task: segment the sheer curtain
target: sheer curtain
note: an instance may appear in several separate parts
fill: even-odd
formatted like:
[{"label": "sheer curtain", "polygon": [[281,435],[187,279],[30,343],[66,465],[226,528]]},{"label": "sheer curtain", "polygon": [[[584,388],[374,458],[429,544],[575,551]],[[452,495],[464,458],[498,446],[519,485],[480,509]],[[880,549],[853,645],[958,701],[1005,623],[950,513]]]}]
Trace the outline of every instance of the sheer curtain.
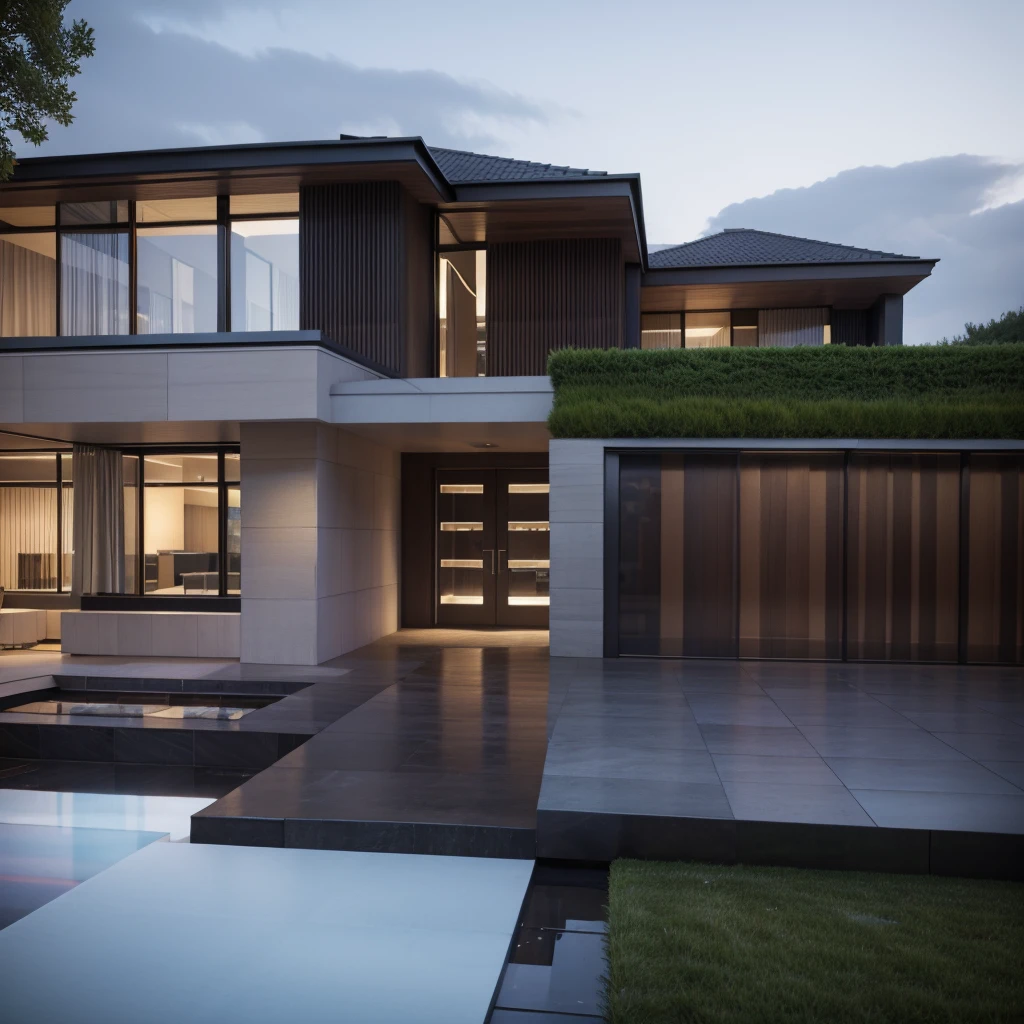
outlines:
[{"label": "sheer curtain", "polygon": [[72,591],[74,595],[124,592],[125,570],[123,460],[119,451],[75,445],[73,451],[73,548]]},{"label": "sheer curtain", "polygon": [[758,314],[758,335],[760,347],[790,347],[824,345],[824,328],[828,321],[828,308],[790,308],[788,309],[761,309]]},{"label": "sheer curtain", "polygon": [[[0,336],[10,337],[51,336],[55,334],[55,267],[53,234],[9,236],[13,241],[0,238]],[[48,255],[29,246],[34,245],[44,247],[48,244],[51,251]]]},{"label": "sheer curtain", "polygon": [[64,235],[62,239],[61,298],[61,327],[63,335],[115,335],[128,333],[128,235],[121,232],[84,232]]}]

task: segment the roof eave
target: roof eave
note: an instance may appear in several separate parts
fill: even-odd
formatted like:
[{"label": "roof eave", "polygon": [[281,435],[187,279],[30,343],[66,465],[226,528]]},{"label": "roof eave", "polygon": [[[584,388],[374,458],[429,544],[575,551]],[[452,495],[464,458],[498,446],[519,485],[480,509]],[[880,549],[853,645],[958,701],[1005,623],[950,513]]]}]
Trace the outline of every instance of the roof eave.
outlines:
[{"label": "roof eave", "polygon": [[178,148],[31,158],[18,161],[14,178],[0,187],[0,191],[12,194],[31,191],[47,184],[86,184],[92,180],[126,180],[155,175],[198,174],[265,170],[271,172],[288,168],[380,163],[416,163],[442,201],[452,201],[454,192],[421,136],[411,137],[351,140],[318,140],[283,143],[256,143],[225,146]]},{"label": "roof eave", "polygon": [[904,259],[898,260],[853,262],[708,266],[673,268],[650,268],[644,273],[643,287],[778,281],[831,280],[902,276],[923,279],[929,275],[939,259]]}]

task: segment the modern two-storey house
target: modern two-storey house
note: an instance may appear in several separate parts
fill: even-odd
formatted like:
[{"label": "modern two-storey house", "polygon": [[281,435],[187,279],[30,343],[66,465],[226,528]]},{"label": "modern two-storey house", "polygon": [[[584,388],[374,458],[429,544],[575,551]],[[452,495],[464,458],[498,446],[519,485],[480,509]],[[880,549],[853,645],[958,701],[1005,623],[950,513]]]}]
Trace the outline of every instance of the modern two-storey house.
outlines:
[{"label": "modern two-storey house", "polygon": [[[999,573],[1008,564],[1019,579],[1019,457],[917,446],[905,458],[854,452],[855,441],[778,454],[778,446],[741,444],[638,453],[595,442],[573,447],[549,442],[547,356],[556,349],[902,344],[902,296],[931,274],[935,261],[750,230],[733,230],[649,253],[638,174],[610,174],[428,147],[420,138],[342,138],[337,140],[26,159],[0,191],[0,577],[7,616],[2,644],[58,639],[68,653],[237,657],[253,663],[318,664],[404,626],[551,627],[551,654],[1019,660],[1023,599]],[[774,500],[797,572],[769,573],[750,551],[780,549],[763,510]],[[1002,514],[1002,548],[975,548],[967,576],[961,548]],[[966,586],[993,595],[976,632],[962,620]],[[855,510],[863,527],[856,553],[845,539]],[[968,464],[973,498],[960,499]]]}]

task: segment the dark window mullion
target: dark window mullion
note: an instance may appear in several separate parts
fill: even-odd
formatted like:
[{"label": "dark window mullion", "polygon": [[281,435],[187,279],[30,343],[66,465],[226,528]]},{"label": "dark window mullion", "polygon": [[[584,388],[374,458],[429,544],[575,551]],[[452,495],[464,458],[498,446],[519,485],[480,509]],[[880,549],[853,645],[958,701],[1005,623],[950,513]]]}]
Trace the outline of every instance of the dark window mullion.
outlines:
[{"label": "dark window mullion", "polygon": [[57,453],[55,457],[56,461],[56,493],[57,497],[56,508],[56,558],[57,562],[56,577],[56,593],[63,593],[63,483],[62,474],[63,470],[61,453]]},{"label": "dark window mullion", "polygon": [[218,539],[219,555],[218,559],[219,571],[219,595],[223,597],[227,595],[227,530],[228,502],[227,487],[225,481],[225,462],[224,451],[220,450],[218,454]]}]

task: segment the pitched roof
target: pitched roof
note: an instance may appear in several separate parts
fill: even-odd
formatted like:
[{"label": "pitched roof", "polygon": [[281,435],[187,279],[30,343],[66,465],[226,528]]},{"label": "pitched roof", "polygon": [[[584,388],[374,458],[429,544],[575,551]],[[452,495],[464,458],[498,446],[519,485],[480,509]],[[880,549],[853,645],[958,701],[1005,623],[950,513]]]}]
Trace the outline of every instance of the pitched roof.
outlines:
[{"label": "pitched roof", "polygon": [[662,269],[719,266],[749,266],[779,264],[816,264],[914,261],[915,257],[751,229],[730,229],[687,243],[648,253],[648,264],[651,269]]},{"label": "pitched roof", "polygon": [[437,147],[427,147],[450,184],[456,184],[472,182],[523,181],[543,179],[605,175],[606,172],[548,164]]}]

